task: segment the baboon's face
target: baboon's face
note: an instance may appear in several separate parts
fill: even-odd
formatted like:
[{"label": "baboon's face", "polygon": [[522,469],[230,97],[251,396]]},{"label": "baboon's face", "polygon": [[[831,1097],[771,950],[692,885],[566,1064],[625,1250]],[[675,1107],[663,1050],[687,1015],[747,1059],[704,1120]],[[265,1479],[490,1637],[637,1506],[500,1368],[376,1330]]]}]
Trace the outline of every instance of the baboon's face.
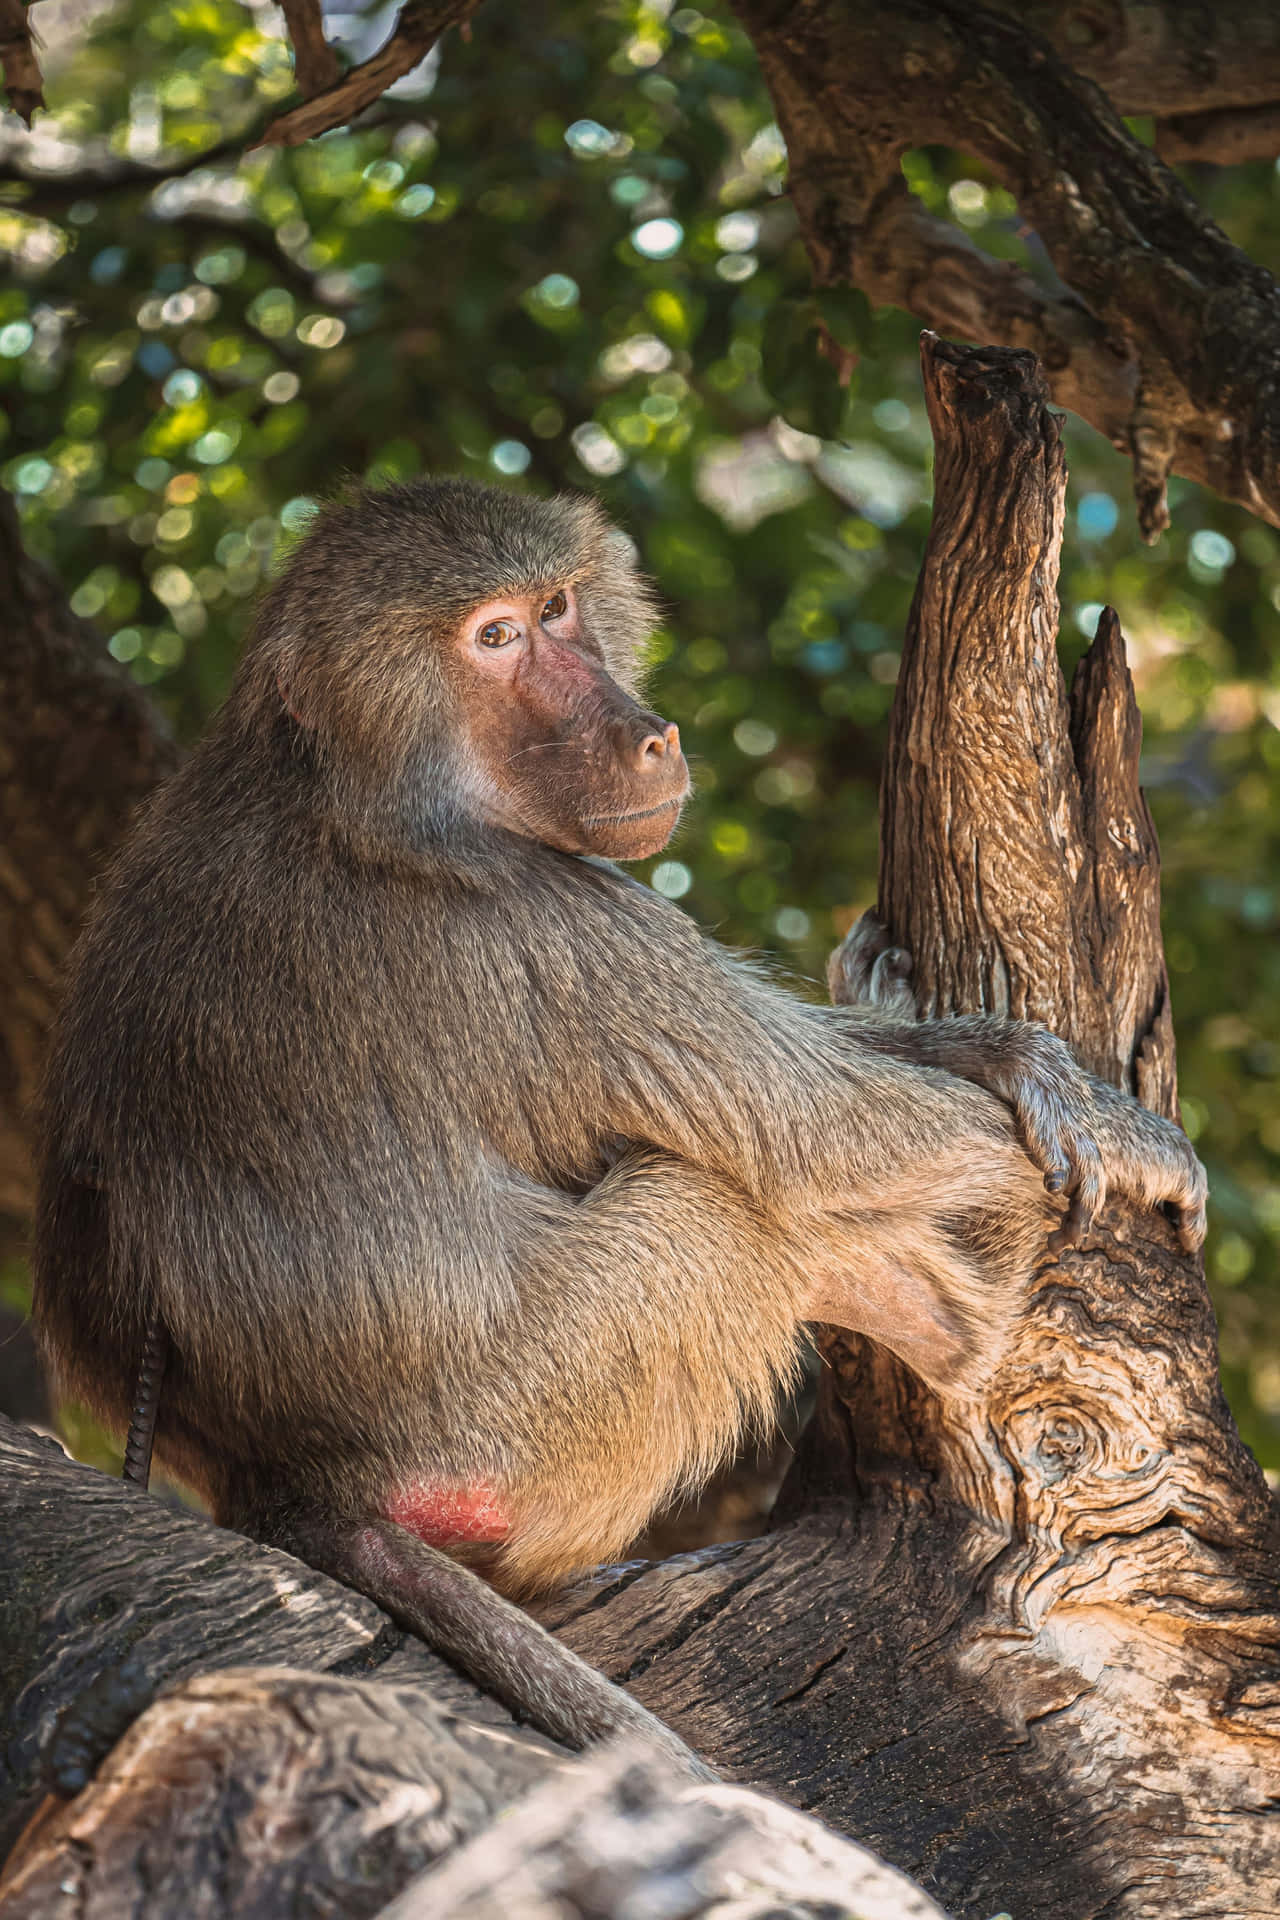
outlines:
[{"label": "baboon's face", "polygon": [[676,727],[638,704],[611,675],[573,581],[484,600],[461,621],[454,634],[448,663],[476,766],[480,804],[493,822],[566,851],[629,861],[647,857],[667,844],[689,790],[689,776]]}]

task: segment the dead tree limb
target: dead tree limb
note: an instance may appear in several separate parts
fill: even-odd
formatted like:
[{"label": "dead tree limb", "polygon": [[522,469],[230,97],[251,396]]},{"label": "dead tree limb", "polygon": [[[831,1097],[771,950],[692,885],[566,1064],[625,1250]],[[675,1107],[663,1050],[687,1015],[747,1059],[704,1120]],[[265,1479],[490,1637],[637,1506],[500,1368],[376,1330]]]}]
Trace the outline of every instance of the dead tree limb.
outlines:
[{"label": "dead tree limb", "polygon": [[106,1920],[126,1911],[142,1920],[271,1920],[284,1911],[413,1920],[544,1920],[547,1914],[663,1913],[673,1920],[750,1920],[784,1910],[803,1920],[943,1920],[939,1909],[897,1872],[796,1812],[733,1785],[696,1785],[635,1744],[601,1748],[577,1761],[509,1716],[368,1603],[300,1564],[68,1461],[57,1448],[0,1419],[0,1705],[7,1736],[0,1750],[0,1920],[57,1920],[69,1910]]}]

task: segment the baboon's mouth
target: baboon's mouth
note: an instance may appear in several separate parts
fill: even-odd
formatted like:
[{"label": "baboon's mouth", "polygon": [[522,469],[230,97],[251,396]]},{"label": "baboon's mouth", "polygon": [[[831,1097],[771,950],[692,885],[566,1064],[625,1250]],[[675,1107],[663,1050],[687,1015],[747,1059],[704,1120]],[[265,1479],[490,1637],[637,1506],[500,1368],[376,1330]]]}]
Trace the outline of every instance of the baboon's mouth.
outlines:
[{"label": "baboon's mouth", "polygon": [[585,817],[583,825],[589,828],[618,827],[653,818],[682,805],[685,795],[681,794],[653,807],[632,812]]}]

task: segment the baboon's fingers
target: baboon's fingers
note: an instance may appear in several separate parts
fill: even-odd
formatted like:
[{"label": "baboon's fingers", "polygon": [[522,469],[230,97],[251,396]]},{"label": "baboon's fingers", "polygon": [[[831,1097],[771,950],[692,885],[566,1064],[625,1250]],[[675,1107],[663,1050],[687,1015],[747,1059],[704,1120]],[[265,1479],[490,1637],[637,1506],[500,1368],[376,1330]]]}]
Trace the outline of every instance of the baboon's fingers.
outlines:
[{"label": "baboon's fingers", "polygon": [[1059,1255],[1080,1241],[1087,1225],[1078,1199],[1073,1199],[1058,1227],[1050,1234],[1047,1245],[1052,1253]]},{"label": "baboon's fingers", "polygon": [[1203,1245],[1206,1233],[1207,1177],[1197,1161],[1188,1193],[1173,1202],[1173,1209],[1180,1245],[1187,1253],[1196,1253]]},{"label": "baboon's fingers", "polygon": [[1102,1156],[1095,1139],[1069,1113],[1064,1101],[1037,1088],[1035,1095],[1017,1107],[1028,1154],[1040,1166],[1046,1191],[1067,1197],[1070,1206],[1050,1239],[1051,1250],[1058,1252],[1080,1240],[1106,1199],[1107,1181]]},{"label": "baboon's fingers", "polygon": [[876,963],[889,946],[889,932],[873,910],[867,910],[854,925],[830,957],[828,965],[828,980],[832,998],[837,1004],[850,1005],[865,1004],[873,1000],[872,979]]},{"label": "baboon's fingers", "polygon": [[1105,1201],[1107,1186],[1101,1155],[1092,1139],[1077,1134],[1071,1140],[1067,1150],[1070,1156],[1070,1171],[1062,1189],[1070,1197],[1067,1212],[1049,1239],[1050,1249],[1057,1254],[1081,1241]]},{"label": "baboon's fingers", "polygon": [[902,947],[889,947],[878,955],[871,969],[869,999],[877,1008],[898,1018],[915,1020],[918,1012],[915,993],[910,983],[913,966],[911,954]]}]

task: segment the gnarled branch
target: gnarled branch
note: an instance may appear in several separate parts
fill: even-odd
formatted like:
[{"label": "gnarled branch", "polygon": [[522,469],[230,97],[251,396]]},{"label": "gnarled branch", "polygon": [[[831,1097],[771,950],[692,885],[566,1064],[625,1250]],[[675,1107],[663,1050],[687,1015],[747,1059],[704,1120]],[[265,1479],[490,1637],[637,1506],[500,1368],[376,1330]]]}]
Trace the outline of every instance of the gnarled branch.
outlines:
[{"label": "gnarled branch", "polygon": [[257,141],[256,146],[295,145],[348,122],[381,97],[388,87],[420,63],[448,28],[470,19],[481,0],[407,0],[387,41],[373,56],[345,74],[338,82],[275,119]]},{"label": "gnarled branch", "polygon": [[[1132,453],[1140,524],[1150,539],[1166,524],[1165,477],[1171,469],[1202,480],[1274,524],[1280,524],[1280,287],[1227,239],[1158,158],[1131,135],[1105,97],[1017,19],[956,0],[804,0],[781,11],[768,0],[738,0],[737,10],[755,42],[789,147],[792,194],[817,276],[825,284],[851,279],[883,298],[901,277],[878,223],[902,224],[900,156],[912,146],[939,142],[979,156],[1014,196],[1082,313],[1069,330],[1067,302],[1042,300],[1028,328],[1023,294],[983,315],[971,333],[1013,343],[1067,347],[1064,362],[1045,352],[1052,389]],[[942,237],[914,228],[916,312],[942,319],[920,264]],[[1116,404],[1126,382],[1132,390],[1127,419],[1117,433]],[[1018,286],[992,265],[986,282]],[[979,265],[970,258],[965,271],[972,287]]]}]

